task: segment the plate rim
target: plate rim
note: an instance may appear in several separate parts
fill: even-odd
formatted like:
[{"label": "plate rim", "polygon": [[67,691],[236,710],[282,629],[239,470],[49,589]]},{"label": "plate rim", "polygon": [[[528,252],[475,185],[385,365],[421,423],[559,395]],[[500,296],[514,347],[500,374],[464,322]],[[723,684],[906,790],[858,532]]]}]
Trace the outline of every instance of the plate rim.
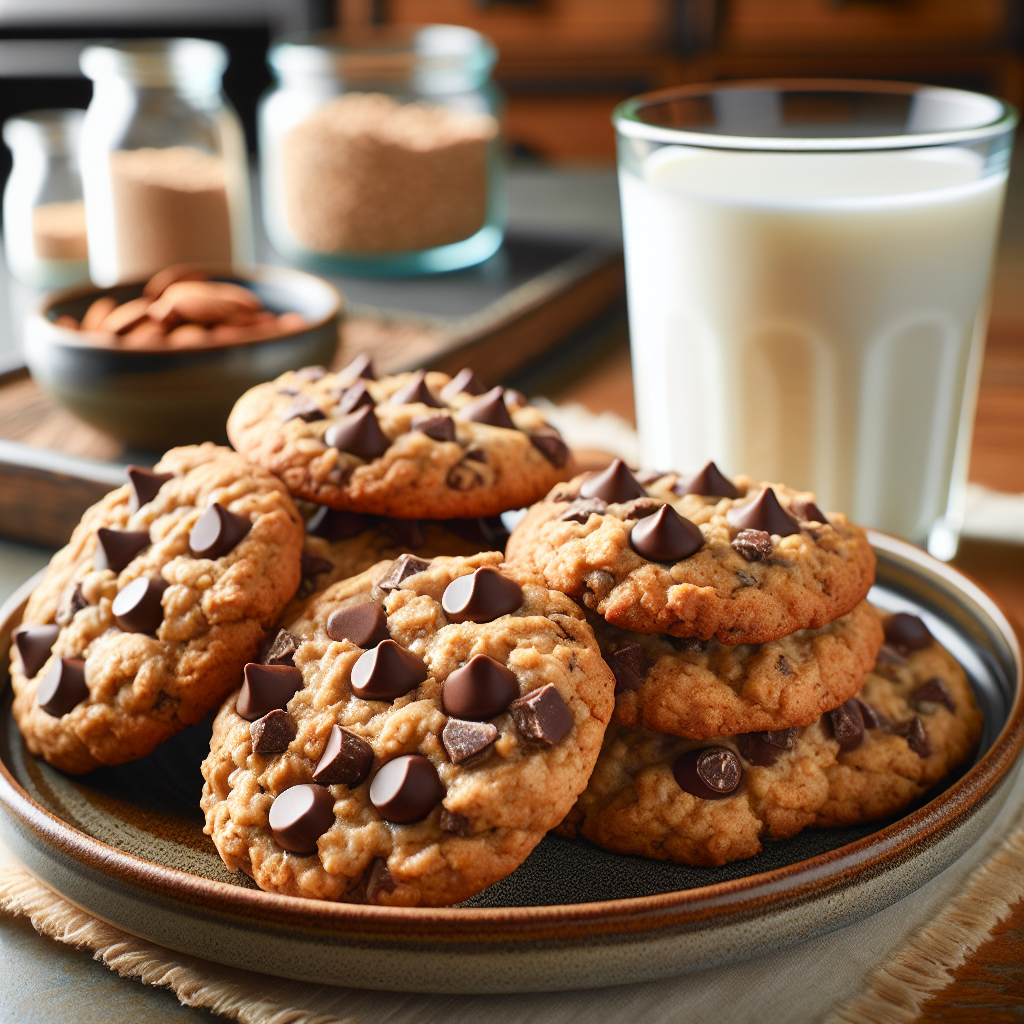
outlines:
[{"label": "plate rim", "polygon": [[[422,940],[488,944],[527,939],[567,940],[694,926],[707,927],[733,923],[736,919],[784,911],[885,872],[899,852],[918,857],[989,800],[1004,780],[1024,746],[1024,690],[1020,652],[1024,633],[969,576],[900,539],[869,529],[871,545],[943,579],[983,609],[1012,651],[1016,669],[1016,692],[1005,723],[985,754],[959,779],[924,806],[872,834],[803,861],[740,878],[667,893],[586,903],[504,908],[458,908],[384,907],[315,900],[254,890],[208,879],[126,853],[78,830],[33,800],[0,759],[0,806],[15,823],[32,831],[40,842],[114,885],[130,884],[161,904],[188,905],[199,915],[258,921],[261,926],[333,937],[341,942],[355,935],[405,944]],[[46,568],[21,585],[0,608],[0,656],[6,654],[9,632]]]}]

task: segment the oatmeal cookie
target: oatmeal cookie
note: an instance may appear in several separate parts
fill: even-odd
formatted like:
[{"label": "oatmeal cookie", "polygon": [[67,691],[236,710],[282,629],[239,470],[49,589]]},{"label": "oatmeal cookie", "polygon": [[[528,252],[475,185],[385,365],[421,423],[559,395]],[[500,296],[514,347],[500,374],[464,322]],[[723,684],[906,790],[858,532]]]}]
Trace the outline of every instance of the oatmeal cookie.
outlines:
[{"label": "oatmeal cookie", "polygon": [[215,720],[210,755],[203,764],[206,828],[229,869],[247,871],[264,890],[313,898],[387,905],[445,905],[463,900],[514,870],[571,808],[593,769],[612,710],[614,682],[580,609],[568,598],[546,588],[535,574],[502,564],[497,552],[463,558],[438,557],[427,563],[408,555],[333,586],[311,599],[301,614],[283,630],[262,665],[248,665],[244,687],[224,703]]},{"label": "oatmeal cookie", "polygon": [[254,387],[237,401],[226,426],[233,445],[248,457],[282,478],[294,496],[333,508],[404,519],[489,517],[533,502],[570,473],[570,453],[556,431],[518,393],[497,388],[485,393],[468,370],[452,378],[440,372],[404,373],[375,380],[366,361],[337,374],[315,368],[286,373],[275,381]]},{"label": "oatmeal cookie", "polygon": [[877,669],[868,675],[859,694],[805,728],[745,734],[698,742],[613,724],[608,729],[600,757],[588,787],[558,830],[562,836],[583,836],[605,849],[696,865],[718,865],[757,854],[765,840],[788,838],[808,826],[852,825],[893,815],[920,797],[968,757],[981,736],[982,718],[964,671],[938,643],[896,658],[883,646]]},{"label": "oatmeal cookie", "polygon": [[883,640],[882,622],[873,607],[863,600],[853,611],[816,630],[803,630],[766,644],[729,646],[717,642],[633,633],[609,625],[593,612],[588,615],[606,660],[616,677],[616,709],[613,719],[621,724],[697,740],[757,731],[771,731],[812,724],[821,714],[850,698],[860,689]]},{"label": "oatmeal cookie", "polygon": [[[552,588],[579,599],[614,625],[640,633],[665,633],[734,645],[770,642],[802,629],[817,629],[854,608],[865,597],[874,580],[875,556],[864,532],[837,512],[822,513],[814,504],[814,495],[777,484],[757,483],[743,476],[718,484],[707,466],[694,483],[669,473],[643,487],[618,459],[604,473],[579,476],[553,489],[518,525],[507,544],[507,560],[537,567]],[[722,493],[728,487],[730,496],[691,490],[695,486]]]},{"label": "oatmeal cookie", "polygon": [[86,512],[67,546],[55,554],[45,577],[30,599],[12,646],[13,711],[29,749],[60,769],[77,773],[139,758],[219,705],[299,585],[303,530],[301,516],[280,481],[226,448],[205,444],[170,450],[152,471],[129,467],[130,483],[113,491]]}]

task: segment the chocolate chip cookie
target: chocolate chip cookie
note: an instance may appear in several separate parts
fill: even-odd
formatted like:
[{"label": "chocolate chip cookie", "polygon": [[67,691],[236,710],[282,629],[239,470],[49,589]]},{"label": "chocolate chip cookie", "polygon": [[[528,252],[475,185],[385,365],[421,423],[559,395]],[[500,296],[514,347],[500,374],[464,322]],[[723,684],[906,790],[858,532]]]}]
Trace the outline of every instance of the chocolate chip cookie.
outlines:
[{"label": "chocolate chip cookie", "polygon": [[281,482],[227,448],[205,444],[170,450],[152,471],[129,466],[129,481],[88,510],[66,546],[54,556],[44,579],[31,597],[12,645],[13,712],[29,749],[57,767],[75,773],[139,758],[219,704],[235,685],[242,666],[256,655],[266,634],[299,586],[303,520]]},{"label": "chocolate chip cookie", "polygon": [[465,899],[512,871],[571,808],[593,769],[612,708],[614,681],[579,607],[528,572],[502,564],[500,554],[488,553],[466,558],[438,557],[427,563],[408,554],[320,592],[280,634],[261,664],[247,665],[243,688],[224,703],[215,721],[210,754],[203,766],[206,827],[228,868],[245,870],[264,890],[314,898],[387,905],[445,905]]},{"label": "chocolate chip cookie", "polygon": [[717,642],[633,633],[609,625],[593,612],[588,616],[606,660],[616,677],[616,708],[614,720],[625,726],[641,727],[693,740],[810,725],[824,712],[852,697],[861,687],[884,639],[879,614],[864,600],[849,613],[816,630],[803,630],[766,644],[729,646]]},{"label": "chocolate chip cookie", "polygon": [[666,633],[732,645],[769,642],[803,629],[816,629],[851,611],[865,597],[874,579],[875,557],[864,532],[839,513],[818,510],[813,495],[777,484],[757,483],[743,476],[730,482],[711,464],[691,480],[667,473],[644,487],[618,459],[605,472],[579,476],[554,488],[514,530],[506,549],[508,560],[536,566],[551,587],[576,598],[618,627],[642,633]]},{"label": "chocolate chip cookie", "polygon": [[963,670],[938,643],[902,654],[883,646],[876,670],[868,675],[859,694],[803,729],[750,733],[700,743],[612,723],[588,787],[558,831],[567,836],[580,835],[609,850],[698,865],[718,865],[757,854],[765,840],[791,837],[807,826],[850,825],[893,815],[920,797],[969,756],[981,736],[982,718]]},{"label": "chocolate chip cookie", "polygon": [[497,387],[485,392],[471,372],[465,370],[453,379],[442,373],[421,371],[376,379],[366,359],[337,374],[315,368],[288,373],[241,396],[228,420],[228,436],[238,450],[283,479],[293,495],[336,509],[408,519],[490,517],[533,502],[569,473],[570,453],[556,431],[517,393]]}]

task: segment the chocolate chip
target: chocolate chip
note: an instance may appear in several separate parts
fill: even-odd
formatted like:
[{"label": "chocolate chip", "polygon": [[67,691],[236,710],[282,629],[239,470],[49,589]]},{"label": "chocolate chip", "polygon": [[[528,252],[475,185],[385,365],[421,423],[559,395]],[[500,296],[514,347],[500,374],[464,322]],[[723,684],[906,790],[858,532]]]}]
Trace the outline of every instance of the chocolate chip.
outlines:
[{"label": "chocolate chip", "polygon": [[584,524],[588,521],[591,514],[603,514],[607,508],[607,504],[603,499],[596,498],[578,498],[572,501],[568,509],[559,516],[559,520]]},{"label": "chocolate chip", "polygon": [[13,637],[15,645],[21,658],[23,671],[26,677],[31,679],[38,673],[48,659],[58,635],[60,627],[54,624],[20,628]]},{"label": "chocolate chip", "polygon": [[347,539],[357,535],[371,526],[373,521],[368,517],[357,513],[332,509],[322,505],[306,523],[306,533],[332,542]]},{"label": "chocolate chip", "polygon": [[569,449],[559,434],[553,427],[540,428],[530,435],[530,441],[552,465],[558,468],[564,467],[569,459]]},{"label": "chocolate chip", "polygon": [[281,628],[260,657],[260,662],[265,665],[294,665],[294,655],[303,639]]},{"label": "chocolate chip", "polygon": [[443,521],[442,525],[450,532],[463,539],[479,545],[481,550],[495,550],[504,551],[509,535],[501,517],[482,517],[474,519],[456,519]]},{"label": "chocolate chip", "polygon": [[296,734],[296,724],[290,715],[282,709],[275,709],[250,724],[250,734],[253,752],[263,755],[284,752]]},{"label": "chocolate chip", "polygon": [[523,600],[523,593],[519,585],[493,568],[485,566],[477,569],[473,573],[455,578],[445,589],[442,596],[442,607],[451,622],[458,623],[469,621],[480,623],[494,620],[519,608]]},{"label": "chocolate chip", "polygon": [[671,644],[676,650],[690,652],[704,652],[708,649],[712,642],[711,640],[704,640],[694,637],[678,637],[663,633],[662,638]]},{"label": "chocolate chip", "polygon": [[442,700],[445,713],[456,718],[477,721],[483,721],[504,711],[520,692],[518,680],[514,673],[505,666],[484,654],[473,656],[466,665],[451,672],[442,684]]},{"label": "chocolate chip", "polygon": [[742,780],[743,770],[739,759],[733,751],[725,747],[709,747],[691,750],[681,755],[674,764],[673,774],[680,788],[697,797],[705,799],[720,799],[728,796],[738,788]]},{"label": "chocolate chip", "polygon": [[909,663],[908,659],[893,646],[884,642],[879,650],[876,661],[875,670],[880,671],[888,675],[894,674],[886,670],[906,667]]},{"label": "chocolate chip", "polygon": [[919,617],[905,613],[897,613],[884,620],[883,624],[886,641],[893,646],[902,654],[932,646],[933,638],[925,624]]},{"label": "chocolate chip", "polygon": [[304,552],[301,557],[300,562],[301,578],[310,580],[322,574],[330,571],[334,568],[333,563],[328,560],[321,557]]},{"label": "chocolate chip", "polygon": [[586,479],[579,488],[579,496],[583,498],[599,498],[609,503],[624,503],[636,498],[645,497],[646,491],[635,478],[621,459],[616,458],[607,469]]},{"label": "chocolate chip", "polygon": [[445,402],[449,402],[459,394],[465,393],[474,396],[483,394],[486,390],[471,368],[463,368],[441,389],[440,396]]},{"label": "chocolate chip", "polygon": [[363,649],[371,649],[390,637],[387,622],[387,617],[382,607],[378,603],[367,602],[335,610],[328,618],[326,631],[329,638],[336,641],[346,640]]},{"label": "chocolate chip", "polygon": [[361,378],[376,380],[376,376],[373,365],[372,359],[364,353],[360,353],[339,374],[340,378],[346,380],[355,380]]},{"label": "chocolate chip", "polygon": [[84,596],[81,582],[77,582],[72,585],[67,586],[62,593],[55,617],[58,626],[66,626],[71,622],[77,612],[89,606]]},{"label": "chocolate chip", "polygon": [[931,752],[927,734],[922,721],[919,717],[916,716],[908,721],[898,723],[891,727],[891,732],[906,739],[909,748],[921,758],[927,758]]},{"label": "chocolate chip", "polygon": [[390,874],[386,862],[383,858],[376,858],[372,865],[367,883],[366,896],[368,904],[377,904],[383,894],[389,894],[395,890],[396,884]]},{"label": "chocolate chip", "polygon": [[450,811],[446,808],[442,807],[439,824],[442,831],[452,833],[466,835],[468,830],[469,819],[459,813]]},{"label": "chocolate chip", "polygon": [[357,787],[369,776],[374,757],[372,746],[363,738],[334,724],[323,752],[313,773],[313,780],[322,785],[345,785],[351,789]]},{"label": "chocolate chip", "polygon": [[773,547],[771,536],[768,532],[761,530],[745,529],[740,531],[731,543],[731,547],[748,562],[767,561],[771,558]]},{"label": "chocolate chip", "polygon": [[772,487],[767,487],[751,502],[743,506],[731,508],[726,514],[727,521],[735,528],[741,531],[748,530],[757,530],[781,536],[789,536],[800,532],[798,524],[781,506]]},{"label": "chocolate chip", "polygon": [[303,855],[315,853],[317,849],[317,840],[335,823],[334,800],[327,788],[317,785],[305,784],[291,787],[277,796],[270,807],[269,824],[276,842],[286,850]]},{"label": "chocolate chip", "polygon": [[159,473],[145,467],[134,465],[127,465],[126,470],[130,487],[129,513],[133,513],[153,499],[157,494],[162,484],[173,478],[174,473]]},{"label": "chocolate chip", "polygon": [[360,699],[393,701],[411,691],[426,679],[428,674],[422,659],[412,652],[407,650],[391,639],[384,639],[376,646],[362,654],[353,666],[351,674],[351,689]]},{"label": "chocolate chip", "polygon": [[310,398],[304,398],[286,407],[281,414],[281,422],[287,422],[296,418],[308,423],[327,418],[317,402]]},{"label": "chocolate chip", "polygon": [[294,375],[305,381],[314,382],[319,380],[326,376],[327,371],[323,366],[317,365],[300,368]]},{"label": "chocolate chip", "polygon": [[824,514],[813,501],[805,499],[796,499],[790,503],[790,512],[803,522],[815,522],[827,525],[828,521]]},{"label": "chocolate chip", "polygon": [[464,492],[471,490],[483,483],[483,477],[472,464],[472,459],[468,462],[465,458],[450,468],[446,478],[446,484],[454,490]]},{"label": "chocolate chip", "polygon": [[377,587],[383,591],[391,591],[399,588],[406,579],[423,571],[430,567],[431,561],[406,553],[394,561],[383,577],[377,581]]},{"label": "chocolate chip", "polygon": [[369,406],[364,406],[356,411],[340,419],[328,428],[324,436],[325,443],[340,450],[366,460],[372,460],[384,454],[391,444],[381,430],[373,408]]},{"label": "chocolate chip", "polygon": [[115,597],[110,608],[115,622],[122,631],[134,633],[155,634],[163,619],[162,596],[169,584],[163,578],[139,577],[126,585]]},{"label": "chocolate chip", "polygon": [[656,513],[639,521],[631,530],[629,542],[634,551],[651,561],[674,562],[691,556],[703,547],[704,539],[699,527],[676,512],[674,508],[666,504]]},{"label": "chocolate chip", "polygon": [[724,476],[713,461],[709,461],[697,474],[685,480],[677,481],[673,488],[674,493],[681,496],[690,494],[714,497],[736,499],[743,495],[730,480]]},{"label": "chocolate chip", "polygon": [[373,408],[375,404],[373,398],[367,388],[365,381],[360,379],[342,393],[336,410],[339,415],[347,415],[363,407]]},{"label": "chocolate chip", "polygon": [[452,763],[457,765],[466,763],[478,758],[497,738],[498,730],[493,724],[476,721],[467,721],[450,717],[442,732],[442,741]]},{"label": "chocolate chip", "polygon": [[213,559],[219,558],[228,553],[251,531],[252,523],[248,518],[234,514],[216,502],[208,506],[191,529],[189,536],[189,548],[194,557]]},{"label": "chocolate chip", "polygon": [[637,643],[629,643],[606,656],[605,660],[611,669],[616,680],[615,693],[639,690],[643,684],[647,671],[647,660],[643,648]]},{"label": "chocolate chip", "polygon": [[624,511],[627,519],[632,518],[638,519],[647,517],[654,514],[664,507],[665,503],[657,499],[649,497],[642,497],[626,503]]},{"label": "chocolate chip", "polygon": [[509,709],[513,722],[524,741],[550,747],[561,741],[571,731],[575,719],[555,685],[547,684],[512,702]]},{"label": "chocolate chip", "polygon": [[763,767],[772,767],[785,751],[793,748],[798,731],[796,727],[777,731],[758,732],[736,735],[734,739],[741,755],[748,763]]},{"label": "chocolate chip", "polygon": [[236,700],[235,709],[239,716],[248,721],[254,721],[274,710],[284,710],[292,697],[304,685],[301,670],[288,664],[264,665],[249,663],[244,666],[244,682]]},{"label": "chocolate chip", "polygon": [[423,433],[432,439],[442,442],[450,442],[455,440],[455,425],[451,416],[446,413],[419,415],[412,419],[409,430]]},{"label": "chocolate chip", "polygon": [[395,823],[409,823],[423,819],[445,795],[445,788],[430,760],[418,753],[398,757],[386,763],[379,769],[370,786],[370,801],[385,820]]},{"label": "chocolate chip", "polygon": [[838,743],[841,750],[846,751],[854,749],[860,745],[864,738],[865,726],[861,710],[856,699],[850,699],[838,707],[828,712],[825,717],[831,729],[832,734]]},{"label": "chocolate chip", "polygon": [[887,727],[890,723],[889,719],[867,702],[859,698],[853,698],[856,702],[860,711],[866,729],[883,728]]},{"label": "chocolate chip", "polygon": [[775,667],[777,672],[782,675],[787,676],[792,675],[792,670],[785,654],[780,653],[777,659]]},{"label": "chocolate chip", "polygon": [[36,701],[41,710],[54,717],[58,718],[68,713],[76,706],[89,697],[89,691],[85,679],[85,661],[80,659],[57,658],[40,683],[36,695]]},{"label": "chocolate chip", "polygon": [[462,408],[459,414],[460,418],[467,421],[478,422],[507,429],[516,429],[504,400],[505,389],[498,386],[475,399]]},{"label": "chocolate chip", "polygon": [[389,400],[389,404],[395,405],[414,404],[418,403],[437,408],[443,407],[443,403],[436,398],[426,385],[425,378],[426,374],[424,370],[417,370],[409,381],[392,394]]},{"label": "chocolate chip", "polygon": [[98,570],[109,569],[119,574],[134,558],[137,554],[151,544],[148,531],[131,531],[100,528],[97,531],[97,543],[93,560],[93,569]]},{"label": "chocolate chip", "polygon": [[909,703],[918,710],[922,710],[921,704],[940,704],[955,712],[956,708],[955,700],[943,680],[937,677],[933,677],[917,688],[911,693],[908,699]]}]

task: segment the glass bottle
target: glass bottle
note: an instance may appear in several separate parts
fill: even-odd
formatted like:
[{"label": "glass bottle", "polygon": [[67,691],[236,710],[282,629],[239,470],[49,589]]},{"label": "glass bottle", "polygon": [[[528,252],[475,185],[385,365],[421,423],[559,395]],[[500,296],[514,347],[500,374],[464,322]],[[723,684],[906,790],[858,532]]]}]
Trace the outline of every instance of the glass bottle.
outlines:
[{"label": "glass bottle", "polygon": [[418,27],[380,26],[281,38],[271,46],[267,59],[277,81],[261,102],[259,118],[263,215],[268,236],[281,256],[317,271],[384,275],[431,273],[475,265],[491,256],[502,243],[507,206],[500,138],[500,96],[489,76],[498,53],[487,38],[468,28],[442,25]]},{"label": "glass bottle", "polygon": [[94,93],[83,124],[80,158],[86,204],[91,278],[100,286],[143,280],[170,264],[189,262],[248,265],[252,263],[252,230],[245,142],[239,119],[222,91],[221,78],[227,63],[227,51],[218,43],[197,39],[164,39],[119,42],[86,47],[80,59],[81,69],[94,83]]}]

